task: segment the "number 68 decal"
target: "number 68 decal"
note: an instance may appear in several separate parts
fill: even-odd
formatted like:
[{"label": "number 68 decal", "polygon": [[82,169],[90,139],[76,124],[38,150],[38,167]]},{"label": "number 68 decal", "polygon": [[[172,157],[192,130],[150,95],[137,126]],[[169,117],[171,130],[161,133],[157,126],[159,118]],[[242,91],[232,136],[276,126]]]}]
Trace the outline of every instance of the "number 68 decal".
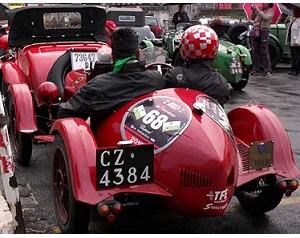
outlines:
[{"label": "number 68 decal", "polygon": [[150,127],[154,130],[159,130],[165,122],[167,122],[169,118],[165,115],[161,115],[159,111],[157,110],[151,110],[149,113],[144,116],[142,121],[143,121],[144,124],[149,125],[150,123]]}]

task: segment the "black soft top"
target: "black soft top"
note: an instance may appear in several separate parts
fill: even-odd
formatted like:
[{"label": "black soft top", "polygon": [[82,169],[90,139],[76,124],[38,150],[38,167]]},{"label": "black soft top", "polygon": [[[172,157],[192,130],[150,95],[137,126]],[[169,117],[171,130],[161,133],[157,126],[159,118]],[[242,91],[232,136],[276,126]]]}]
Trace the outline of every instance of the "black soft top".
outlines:
[{"label": "black soft top", "polygon": [[[49,6],[20,8],[12,11],[9,20],[10,29],[8,43],[10,47],[22,47],[34,43],[51,42],[74,41],[105,41],[105,28],[106,14],[105,9],[97,6],[83,6],[66,5],[62,6]],[[81,20],[81,26],[77,28],[50,29],[44,26],[45,14],[54,13],[60,13],[63,12],[80,14]]]}]

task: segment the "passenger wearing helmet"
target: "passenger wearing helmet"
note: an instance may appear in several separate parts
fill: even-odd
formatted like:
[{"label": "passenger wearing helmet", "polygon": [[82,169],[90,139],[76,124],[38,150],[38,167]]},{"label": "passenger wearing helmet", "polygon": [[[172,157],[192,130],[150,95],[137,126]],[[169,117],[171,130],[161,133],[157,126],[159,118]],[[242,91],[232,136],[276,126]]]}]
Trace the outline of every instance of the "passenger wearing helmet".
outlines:
[{"label": "passenger wearing helmet", "polygon": [[185,62],[184,66],[175,67],[166,74],[167,84],[168,87],[181,87],[195,89],[207,94],[217,100],[222,106],[229,98],[229,87],[227,81],[217,72],[212,68],[211,63],[216,56],[217,55],[219,42],[218,37],[214,30],[206,26],[198,25],[189,27],[184,33],[181,40],[180,51],[181,55]]},{"label": "passenger wearing helmet", "polygon": [[113,33],[117,28],[117,27],[114,21],[110,20],[107,20],[105,26],[106,41],[107,45],[111,47],[111,38]]}]

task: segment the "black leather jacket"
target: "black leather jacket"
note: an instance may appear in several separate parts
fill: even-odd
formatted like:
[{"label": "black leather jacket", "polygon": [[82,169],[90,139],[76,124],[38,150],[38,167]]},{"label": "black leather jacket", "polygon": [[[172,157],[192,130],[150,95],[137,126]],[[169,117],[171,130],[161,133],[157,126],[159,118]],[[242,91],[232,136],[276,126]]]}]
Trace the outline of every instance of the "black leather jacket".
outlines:
[{"label": "black leather jacket", "polygon": [[128,102],[141,95],[161,89],[165,88],[165,79],[158,71],[145,71],[145,64],[135,61],[135,62],[124,65],[121,71],[117,73],[111,72],[97,76],[91,80],[85,85],[65,103],[60,104],[58,112],[58,118],[69,117],[78,117],[86,119],[90,116],[94,115],[101,118],[111,113],[122,104]]},{"label": "black leather jacket", "polygon": [[176,67],[168,72],[165,76],[167,80],[167,87],[180,87],[193,89],[198,90],[216,99],[222,106],[229,98],[229,87],[227,82],[224,77],[214,70],[211,66],[211,61],[199,61],[187,64],[183,67]]}]

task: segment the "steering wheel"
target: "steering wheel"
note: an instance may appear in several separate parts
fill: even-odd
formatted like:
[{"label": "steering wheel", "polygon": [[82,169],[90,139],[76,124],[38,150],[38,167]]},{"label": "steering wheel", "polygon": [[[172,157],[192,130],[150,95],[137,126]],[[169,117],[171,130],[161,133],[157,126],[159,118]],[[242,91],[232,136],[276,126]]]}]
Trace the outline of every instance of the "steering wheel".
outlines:
[{"label": "steering wheel", "polygon": [[169,70],[174,68],[174,67],[166,63],[158,62],[156,63],[152,63],[145,66],[146,69],[149,70],[155,70],[159,71],[162,75],[165,75]]}]

